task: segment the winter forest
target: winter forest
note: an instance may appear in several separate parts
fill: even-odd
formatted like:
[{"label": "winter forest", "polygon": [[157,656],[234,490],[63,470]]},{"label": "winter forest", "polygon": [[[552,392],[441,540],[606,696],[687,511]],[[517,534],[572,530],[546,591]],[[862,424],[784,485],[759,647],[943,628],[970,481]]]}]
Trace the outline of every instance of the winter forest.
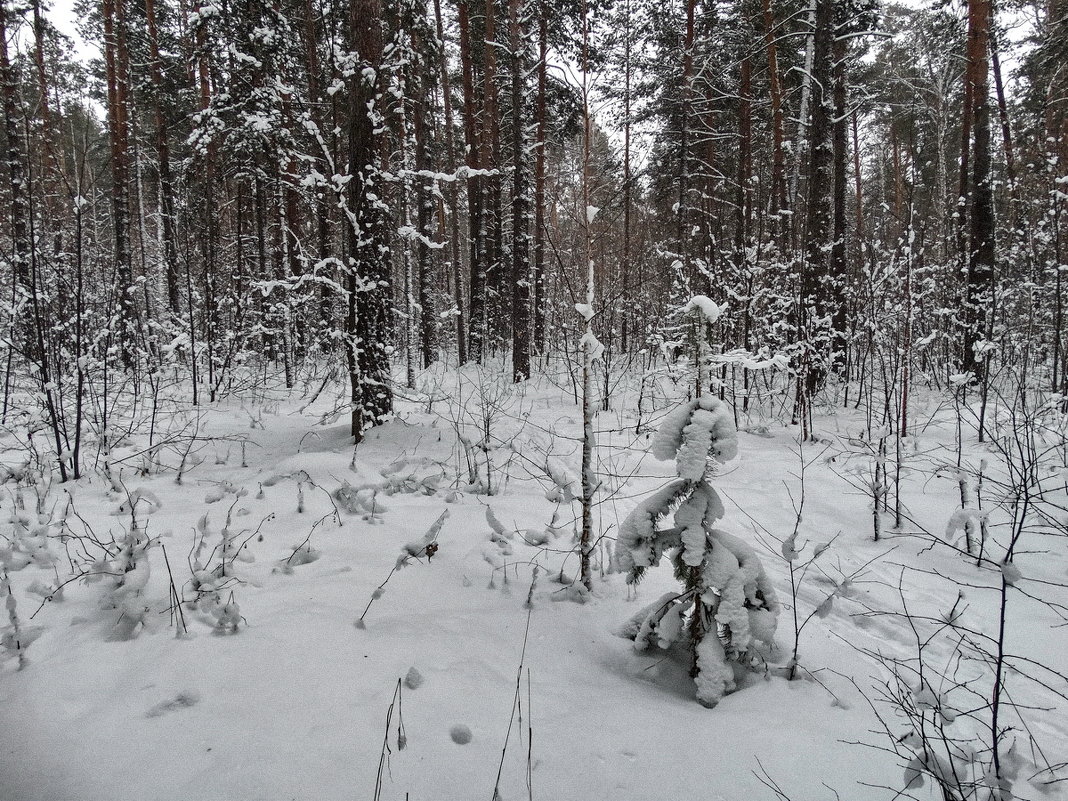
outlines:
[{"label": "winter forest", "polygon": [[662,801],[1053,801],[1068,798],[1068,281],[1068,1],[1046,0],[0,0],[0,376],[0,801],[312,800]]}]

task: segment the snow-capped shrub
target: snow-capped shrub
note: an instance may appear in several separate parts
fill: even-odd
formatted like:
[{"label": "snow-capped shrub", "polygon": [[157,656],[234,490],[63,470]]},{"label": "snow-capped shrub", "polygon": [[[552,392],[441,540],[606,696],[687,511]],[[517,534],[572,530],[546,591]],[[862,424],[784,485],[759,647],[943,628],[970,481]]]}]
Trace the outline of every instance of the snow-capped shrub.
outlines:
[{"label": "snow-capped shrub", "polygon": [[[688,638],[693,655],[692,672],[696,682],[698,701],[711,707],[736,686],[732,664],[751,665],[764,647],[771,646],[780,607],[776,595],[754,550],[742,540],[714,526],[724,516],[724,504],[708,480],[712,464],[726,462],[737,455],[737,437],[732,415],[725,404],[713,396],[703,396],[679,407],[667,416],[654,438],[652,453],[658,460],[675,460],[679,477],[641,503],[624,519],[615,548],[616,565],[634,584],[668,552],[684,588],[681,593],[669,593],[631,619],[622,631],[642,650],[655,642],[661,649]],[[669,514],[673,518],[671,527],[659,525]]]}]

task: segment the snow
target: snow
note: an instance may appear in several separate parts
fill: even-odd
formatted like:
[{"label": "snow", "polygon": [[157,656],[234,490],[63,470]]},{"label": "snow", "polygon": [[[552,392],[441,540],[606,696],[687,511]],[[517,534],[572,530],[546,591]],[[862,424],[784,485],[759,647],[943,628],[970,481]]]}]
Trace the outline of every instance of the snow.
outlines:
[{"label": "snow", "polygon": [[705,295],[694,295],[682,308],[683,313],[694,313],[703,317],[706,322],[710,324],[717,322],[720,317],[726,310],[726,304],[721,306],[717,304]]},{"label": "snow", "polygon": [[[980,569],[947,546],[905,532],[888,543],[872,543],[870,498],[855,492],[830,463],[817,459],[807,469],[805,516],[791,550],[838,538],[800,586],[796,604],[802,617],[822,608],[802,636],[800,678],[788,682],[780,672],[793,651],[786,611],[776,632],[771,608],[793,604],[783,543],[795,526],[797,431],[754,412],[741,426],[763,427],[764,436],[733,433],[731,408],[710,397],[687,401],[682,387],[652,414],[660,435],[635,434],[638,378],[623,384],[596,422],[604,487],[594,524],[604,536],[591,593],[572,590],[576,471],[582,412],[564,388],[537,376],[502,399],[491,442],[520,442],[528,428],[556,437],[556,450],[502,447],[492,452],[494,496],[473,493],[455,432],[461,411],[453,402],[400,402],[396,420],[372,431],[354,458],[343,421],[319,426],[334,404],[274,389],[271,398],[227,400],[200,412],[203,448],[179,485],[167,451],[163,471],[140,476],[140,434],[110,453],[114,483],[98,475],[52,488],[42,521],[29,483],[22,490],[27,509],[14,510],[14,478],[3,487],[0,551],[13,587],[2,614],[0,798],[16,800],[372,798],[388,708],[401,679],[406,748],[397,750],[395,714],[382,799],[491,798],[522,656],[523,726],[514,723],[502,774],[502,798],[526,798],[527,746],[534,797],[545,799],[684,799],[730,801],[773,797],[753,773],[762,767],[795,799],[845,798],[878,801],[911,782],[917,798],[939,797],[918,771],[951,769],[848,743],[887,745],[865,699],[886,676],[862,648],[911,659],[916,645],[906,621],[880,612],[908,607],[937,621],[950,612],[961,584],[1010,587],[1012,648],[1055,668],[1064,661],[1065,631],[1055,611],[1022,595],[1068,574],[1068,561],[1059,545],[1041,546],[1001,565],[1005,535],[992,511],[987,547],[998,567]],[[653,564],[679,546],[690,564],[699,544],[685,517],[712,528],[714,546],[704,582],[718,591],[717,623],[731,627],[729,646],[712,634],[701,639],[698,679],[691,678],[679,583],[666,564],[632,584],[616,572]],[[957,482],[917,473],[904,487],[910,515],[941,537],[960,502]],[[1063,753],[1068,736],[1065,706],[1011,675],[1011,690],[1040,710],[1037,725],[1051,754]],[[709,464],[683,443],[688,435],[711,444],[722,467],[689,507],[674,509],[677,535],[653,537],[663,511]],[[93,549],[85,524],[104,542],[123,541],[132,520],[122,484],[137,492],[138,535],[129,572]],[[954,448],[952,405],[918,395],[927,448]],[[953,614],[987,635],[996,630],[998,593],[976,588]],[[771,640],[767,672],[737,671],[729,649],[761,650]],[[828,440],[864,420],[841,409],[833,417],[816,414],[817,431]],[[169,610],[170,575],[185,599],[203,599],[184,609],[189,631],[178,637]],[[253,557],[219,572],[226,507],[235,502],[228,547]],[[352,624],[400,556],[408,556],[358,631]],[[82,568],[98,575],[68,583],[67,547],[92,557]],[[954,697],[932,680],[923,701],[948,712]],[[838,570],[848,573],[875,559],[849,592],[837,592]],[[16,615],[27,664],[20,671],[15,656],[11,614]],[[248,467],[222,441],[225,436],[248,440]],[[491,538],[490,505],[512,555]],[[1041,798],[1020,770],[1016,795]],[[459,394],[445,369],[434,378],[453,399]],[[536,544],[513,534],[517,530],[552,533]],[[990,476],[1000,469],[989,451],[977,448],[965,456],[991,459]],[[906,722],[892,718],[895,736],[907,736]],[[20,473],[9,452],[4,477]],[[195,414],[178,405],[175,424]],[[74,506],[60,522],[67,490]],[[615,536],[616,565],[606,562]]]}]

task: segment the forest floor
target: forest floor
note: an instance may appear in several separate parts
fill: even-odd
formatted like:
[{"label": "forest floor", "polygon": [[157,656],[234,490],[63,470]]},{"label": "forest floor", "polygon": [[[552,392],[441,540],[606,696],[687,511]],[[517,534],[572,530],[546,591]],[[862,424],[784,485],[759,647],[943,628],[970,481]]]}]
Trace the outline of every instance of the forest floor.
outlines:
[{"label": "forest floor", "polygon": [[[768,777],[793,801],[890,799],[904,785],[902,765],[875,713],[900,737],[908,728],[878,696],[889,659],[915,657],[916,637],[902,606],[918,617],[946,615],[956,602],[974,630],[995,632],[1000,582],[940,540],[960,500],[956,476],[937,467],[956,463],[954,408],[934,394],[917,399],[902,499],[912,522],[873,541],[871,499],[860,488],[874,463],[850,437],[866,427],[860,412],[820,409],[814,422],[818,441],[807,445],[801,543],[832,543],[799,584],[796,613],[809,621],[801,634],[800,678],[789,682],[782,673],[794,646],[789,570],[778,541],[790,536],[801,491],[798,428],[756,414],[740,418],[739,454],[713,481],[728,505],[722,526],[755,544],[784,604],[771,663],[710,710],[696,703],[685,654],[636,650],[616,632],[639,609],[678,585],[665,562],[633,589],[610,566],[611,541],[625,513],[673,472],[648,454],[649,431],[669,405],[663,397],[639,422],[635,390],[620,388],[597,420],[599,497],[594,587],[585,603],[576,603],[574,533],[578,504],[546,499],[559,488],[544,469],[547,451],[577,475],[582,417],[569,389],[541,377],[516,390],[478,373],[427,373],[412,400],[397,399],[397,420],[374,430],[354,455],[345,418],[329,414],[337,399],[282,392],[167,414],[172,440],[149,462],[143,425],[110,451],[112,482],[99,473],[49,490],[44,505],[53,537],[27,566],[10,574],[28,657],[21,671],[10,653],[0,664],[0,801],[208,799],[492,799],[497,784],[500,799],[740,801],[775,798]],[[144,489],[150,575],[133,602],[149,609],[138,623],[116,607],[115,578],[71,581],[51,603],[41,599],[75,571],[91,571],[92,541],[122,540],[131,525],[128,494]],[[165,554],[179,595],[195,598],[190,564],[200,539],[202,567],[212,569],[228,511],[238,545],[222,595],[241,607],[236,632],[221,633],[213,614],[185,607],[183,636],[177,633]],[[1009,599],[1008,647],[1063,672],[1068,632],[1055,610],[1018,592]],[[1023,583],[1064,604],[1068,557],[1062,541],[1035,533],[1017,560]],[[1068,754],[1066,704],[1012,674],[1008,688],[1039,709],[1027,719],[1051,763]],[[447,509],[436,553],[394,572],[359,628],[355,623],[409,542],[418,540]],[[378,487],[375,515],[336,511],[332,493],[343,484]],[[478,440],[489,420],[492,494],[475,491],[467,458],[485,459]],[[999,456],[972,433],[964,459],[996,472]],[[944,668],[953,655],[952,632],[927,646],[927,658]],[[1032,785],[1021,774],[1017,795],[1056,798]],[[16,504],[13,481],[1,499],[5,520]],[[487,506],[510,534],[502,539],[487,521]],[[1006,531],[992,518],[990,553]],[[910,791],[919,798],[937,797],[929,787]],[[175,471],[188,450],[181,484]]]}]

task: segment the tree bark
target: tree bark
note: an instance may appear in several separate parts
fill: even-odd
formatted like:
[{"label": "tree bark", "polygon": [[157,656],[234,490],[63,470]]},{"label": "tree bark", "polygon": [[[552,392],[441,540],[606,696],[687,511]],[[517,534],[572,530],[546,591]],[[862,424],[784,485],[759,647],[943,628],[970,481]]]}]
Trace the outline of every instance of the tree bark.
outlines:
[{"label": "tree bark", "polygon": [[347,248],[346,254],[348,305],[346,321],[347,352],[352,400],[350,432],[357,444],[362,441],[367,429],[382,422],[392,410],[392,393],[388,352],[390,289],[390,268],[385,222],[379,200],[378,173],[375,163],[378,155],[381,79],[383,49],[381,0],[353,0],[350,12],[350,38],[358,63],[350,82],[352,116],[349,125],[349,162]]},{"label": "tree bark", "polygon": [[[458,218],[458,202],[456,182],[450,182],[448,189],[451,260],[451,270],[455,310],[455,327],[459,364],[467,363],[467,331],[462,276],[462,267],[460,253],[460,236]],[[454,139],[454,120],[447,58],[444,43],[444,29],[442,20],[440,0],[434,0],[435,19],[440,50],[439,66],[444,115],[445,138],[445,147],[449,165],[455,170],[456,149]]]},{"label": "tree bark", "polygon": [[460,41],[461,66],[464,98],[463,115],[467,162],[470,172],[467,183],[469,232],[469,290],[470,294],[467,356],[472,362],[481,363],[486,335],[486,292],[487,276],[484,219],[484,178],[476,173],[482,169],[482,145],[476,125],[474,76],[468,0],[457,0]]},{"label": "tree bark", "polygon": [[822,385],[827,369],[826,357],[829,333],[820,322],[832,311],[835,302],[830,285],[833,281],[828,255],[832,225],[833,148],[832,143],[832,69],[834,26],[834,0],[816,0],[812,78],[815,93],[810,130],[810,164],[808,176],[808,195],[806,205],[805,257],[802,269],[800,331],[803,340],[807,341],[810,361],[807,373],[807,390],[810,397]]},{"label": "tree bark", "polygon": [[172,315],[178,315],[180,306],[180,294],[177,250],[175,232],[175,209],[173,177],[171,172],[168,125],[163,106],[163,92],[161,63],[155,4],[155,0],[145,0],[145,8],[150,60],[149,66],[152,85],[152,103],[159,184],[162,255],[169,310]]},{"label": "tree bark", "polygon": [[974,109],[974,141],[971,189],[971,221],[965,296],[964,333],[962,344],[962,369],[981,379],[985,360],[977,357],[974,348],[975,342],[986,337],[986,311],[992,299],[995,259],[995,227],[990,157],[989,68],[989,35],[991,8],[989,0],[970,0],[968,17],[968,72]]},{"label": "tree bark", "polygon": [[133,284],[129,221],[128,54],[125,27],[125,0],[103,0],[104,48],[107,91],[107,115],[111,163],[112,186],[111,191],[115,284],[120,350],[124,366],[128,368],[133,365],[134,308],[131,290]]},{"label": "tree bark", "polygon": [[[542,354],[546,346],[545,339],[545,196],[546,175],[545,170],[546,150],[547,35],[547,22],[548,12],[545,0],[541,0],[538,5],[539,45],[539,59],[537,73],[535,178],[534,201],[535,209],[534,232],[533,333],[533,352]],[[626,129],[629,135],[629,125]]]},{"label": "tree bark", "polygon": [[7,6],[5,0],[0,0],[0,81],[2,85],[5,132],[7,147],[6,159],[8,171],[10,200],[10,220],[13,249],[13,272],[16,284],[28,293],[32,292],[30,262],[27,200],[24,190],[24,172],[23,155],[25,150],[19,116],[18,82],[9,58],[7,43]]},{"label": "tree bark", "polygon": [[511,287],[513,383],[519,383],[530,376],[529,261],[529,206],[527,194],[526,161],[523,118],[524,96],[525,45],[522,40],[519,0],[509,0],[508,17],[511,57],[513,186],[512,191],[512,217],[513,235],[510,283]]},{"label": "tree bark", "polygon": [[[775,36],[775,21],[770,0],[763,0],[763,15],[768,66],[769,91],[772,109],[772,165],[771,188],[769,203],[769,214],[775,218],[786,205],[786,180],[785,173],[783,112],[782,107],[782,92],[778,67],[777,47]],[[781,234],[782,222],[776,221],[776,229]]]}]

